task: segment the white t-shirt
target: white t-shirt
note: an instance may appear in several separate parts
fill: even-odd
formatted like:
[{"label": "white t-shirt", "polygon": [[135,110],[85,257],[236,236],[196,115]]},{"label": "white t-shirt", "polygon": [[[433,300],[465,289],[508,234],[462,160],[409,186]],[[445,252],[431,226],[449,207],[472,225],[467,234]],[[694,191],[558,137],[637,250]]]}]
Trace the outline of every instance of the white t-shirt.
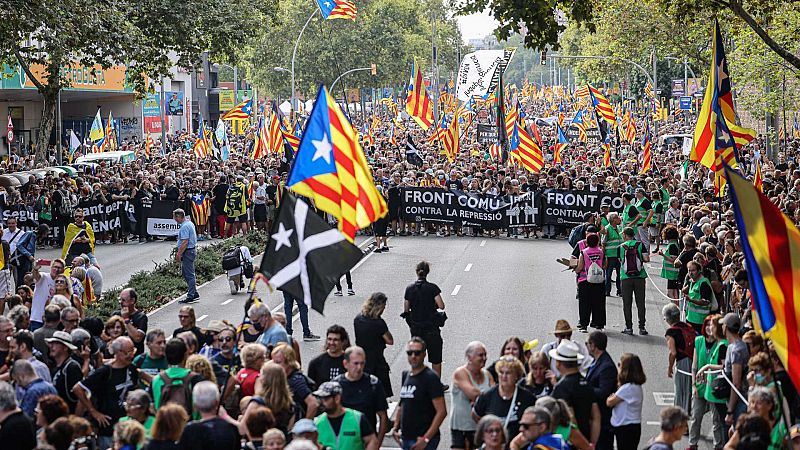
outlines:
[{"label": "white t-shirt", "polygon": [[30,320],[39,322],[43,322],[43,313],[47,302],[52,296],[55,290],[55,283],[49,272],[40,272],[41,278],[35,283],[32,303]]},{"label": "white t-shirt", "polygon": [[25,232],[18,228],[16,231],[12,232],[8,229],[3,230],[2,239],[8,242],[9,244],[10,255],[7,255],[10,257],[14,254],[19,240],[21,239]]},{"label": "white t-shirt", "polygon": [[630,383],[626,383],[617,390],[615,395],[623,401],[613,407],[611,419],[611,425],[617,427],[630,424],[636,424],[641,423],[643,395],[643,390],[641,385]]}]

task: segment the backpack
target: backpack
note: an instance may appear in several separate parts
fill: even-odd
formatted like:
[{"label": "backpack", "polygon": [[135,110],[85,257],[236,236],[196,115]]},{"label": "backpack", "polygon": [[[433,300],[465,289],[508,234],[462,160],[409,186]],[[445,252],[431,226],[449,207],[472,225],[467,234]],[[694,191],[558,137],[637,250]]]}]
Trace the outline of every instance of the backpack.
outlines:
[{"label": "backpack", "polygon": [[673,326],[672,328],[680,331],[682,335],[684,343],[683,348],[677,349],[690,357],[694,356],[695,344],[695,339],[697,335],[693,328],[690,325],[684,324],[684,326]]},{"label": "backpack", "polygon": [[568,238],[568,243],[573,249],[578,243],[584,237],[586,224],[581,224],[581,225],[574,227],[571,231]]},{"label": "backpack", "polygon": [[60,195],[61,201],[59,204],[58,211],[61,216],[70,217],[73,213],[73,209],[70,197],[68,192],[64,190],[57,190],[56,192]]},{"label": "backpack", "polygon": [[222,266],[223,270],[230,270],[238,268],[242,265],[241,258],[241,252],[240,247],[237,246],[227,251],[223,254],[222,261]]},{"label": "backpack", "polygon": [[160,405],[164,405],[168,403],[174,403],[183,406],[189,416],[192,414],[192,392],[191,379],[198,374],[191,371],[181,378],[171,378],[163,370],[159,376],[163,382],[160,392]]},{"label": "backpack", "polygon": [[586,270],[586,278],[589,283],[596,284],[605,284],[605,273],[602,267],[598,263],[597,261],[591,260],[589,259],[584,250],[584,264],[590,264]]},{"label": "backpack", "polygon": [[639,254],[638,250],[641,243],[637,242],[633,247],[629,247],[624,244],[620,247],[624,249],[624,259],[623,266],[625,274],[630,277],[640,277],[643,266],[642,260]]}]

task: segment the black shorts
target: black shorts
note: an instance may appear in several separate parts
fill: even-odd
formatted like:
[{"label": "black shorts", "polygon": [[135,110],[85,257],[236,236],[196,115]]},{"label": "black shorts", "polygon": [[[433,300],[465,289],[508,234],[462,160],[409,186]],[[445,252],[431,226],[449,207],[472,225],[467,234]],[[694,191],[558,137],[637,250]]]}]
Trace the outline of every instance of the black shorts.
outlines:
[{"label": "black shorts", "polygon": [[267,222],[268,213],[267,204],[254,204],[254,222]]},{"label": "black shorts", "polygon": [[681,289],[681,285],[679,281],[680,280],[667,280],[667,289],[672,289],[679,290]]},{"label": "black shorts", "polygon": [[227,216],[226,219],[226,223],[231,224],[238,222],[241,223],[246,223],[247,221],[247,214],[244,214],[240,216]]},{"label": "black shorts", "polygon": [[467,449],[468,448],[474,449],[475,445],[474,441],[475,431],[466,431],[451,429],[451,448]]},{"label": "black shorts", "polygon": [[440,330],[438,329],[425,331],[417,330],[411,330],[412,336],[416,336],[422,338],[426,345],[426,350],[429,363],[434,364],[441,364],[443,357],[443,339],[442,341]]},{"label": "black shorts", "polygon": [[387,230],[389,223],[389,219],[385,218],[381,218],[374,222],[373,227],[374,233],[376,237],[387,237]]}]

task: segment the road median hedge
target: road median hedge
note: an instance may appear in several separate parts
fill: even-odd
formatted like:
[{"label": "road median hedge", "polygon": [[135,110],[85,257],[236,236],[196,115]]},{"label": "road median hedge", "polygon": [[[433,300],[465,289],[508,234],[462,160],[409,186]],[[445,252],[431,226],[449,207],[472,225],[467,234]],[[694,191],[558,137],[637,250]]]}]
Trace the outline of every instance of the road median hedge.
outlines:
[{"label": "road median hedge", "polygon": [[[119,308],[118,297],[120,290],[132,286],[138,294],[138,304],[139,309],[149,312],[186,293],[188,287],[181,274],[181,266],[172,258],[159,264],[151,271],[141,271],[134,273],[124,286],[108,290],[103,293],[101,298],[86,309],[86,317],[99,317],[106,319],[115,310]],[[222,255],[227,251],[235,246],[246,245],[254,255],[262,252],[269,239],[269,234],[262,231],[252,231],[246,235],[233,237],[220,242],[201,247],[198,252],[195,266],[198,285],[209,281],[224,272],[221,265]]]}]

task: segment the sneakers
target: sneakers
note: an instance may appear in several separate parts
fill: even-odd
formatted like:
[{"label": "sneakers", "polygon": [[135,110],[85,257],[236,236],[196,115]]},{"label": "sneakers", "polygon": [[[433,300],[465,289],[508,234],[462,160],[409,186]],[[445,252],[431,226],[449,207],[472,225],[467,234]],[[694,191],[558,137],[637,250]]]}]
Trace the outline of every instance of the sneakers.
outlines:
[{"label": "sneakers", "polygon": [[303,340],[307,342],[315,341],[319,341],[321,339],[320,336],[314,335],[313,333],[303,334]]},{"label": "sneakers", "polygon": [[587,327],[579,326],[577,328],[579,332],[584,333],[588,333],[588,329]]},{"label": "sneakers", "polygon": [[344,296],[343,295],[342,291],[336,291],[334,294],[334,296],[340,297]]},{"label": "sneakers", "polygon": [[348,291],[347,292],[349,296],[351,296],[355,295],[355,293],[353,289],[348,289]]},{"label": "sneakers", "polygon": [[644,336],[650,335],[644,327],[640,327],[639,330],[639,335]]},{"label": "sneakers", "polygon": [[184,304],[193,304],[199,302],[199,295],[198,295],[194,297],[188,297],[179,301],[179,303]]},{"label": "sneakers", "polygon": [[633,334],[633,330],[629,328],[627,328],[621,331],[622,334],[630,335],[632,336]]},{"label": "sneakers", "polygon": [[380,253],[384,252],[389,249],[379,248],[377,248],[372,252],[376,253]]},{"label": "sneakers", "polygon": [[389,248],[390,247],[386,246],[384,247],[383,247],[381,251],[384,252],[389,252]]}]

